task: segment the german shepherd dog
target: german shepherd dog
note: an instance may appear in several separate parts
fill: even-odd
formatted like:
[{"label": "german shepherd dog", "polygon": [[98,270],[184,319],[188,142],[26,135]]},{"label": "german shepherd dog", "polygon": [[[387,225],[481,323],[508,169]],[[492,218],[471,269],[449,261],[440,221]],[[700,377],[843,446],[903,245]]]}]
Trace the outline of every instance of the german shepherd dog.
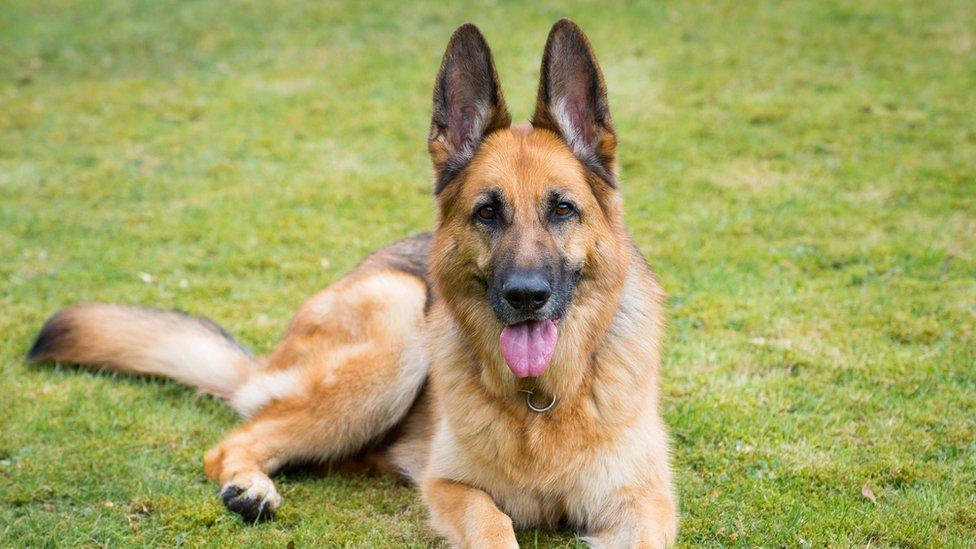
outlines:
[{"label": "german shepherd dog", "polygon": [[663,325],[663,291],[625,230],[615,155],[616,137],[609,110],[605,83],[587,38],[576,24],[564,18],[553,26],[544,49],[537,102],[531,124],[512,126],[489,47],[477,27],[467,23],[453,32],[436,79],[428,144],[435,172],[436,230],[397,242],[372,254],[359,267],[300,306],[278,347],[266,358],[254,358],[213,322],[181,313],[99,303],[79,304],[60,311],[45,324],[28,355],[31,361],[51,360],[173,378],[223,399],[247,420],[204,456],[204,474],[221,485],[220,496],[228,508],[250,522],[271,517],[282,501],[269,475],[288,463],[309,462],[400,473],[419,488],[434,530],[459,547],[517,547],[515,529],[567,525],[581,531],[594,546],[669,546],[677,534],[677,506],[671,478],[667,431],[660,412],[659,349]]}]

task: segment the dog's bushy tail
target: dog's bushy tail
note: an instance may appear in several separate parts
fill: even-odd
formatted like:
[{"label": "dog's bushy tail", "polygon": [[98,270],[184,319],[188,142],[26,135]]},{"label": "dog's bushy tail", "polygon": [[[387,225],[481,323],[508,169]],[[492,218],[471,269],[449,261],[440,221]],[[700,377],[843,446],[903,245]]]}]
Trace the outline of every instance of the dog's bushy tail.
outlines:
[{"label": "dog's bushy tail", "polygon": [[149,375],[168,377],[206,392],[227,399],[245,381],[258,363],[228,334],[212,321],[178,312],[101,303],[82,303],[60,310],[45,323],[28,354],[28,360],[35,362],[49,360]]}]

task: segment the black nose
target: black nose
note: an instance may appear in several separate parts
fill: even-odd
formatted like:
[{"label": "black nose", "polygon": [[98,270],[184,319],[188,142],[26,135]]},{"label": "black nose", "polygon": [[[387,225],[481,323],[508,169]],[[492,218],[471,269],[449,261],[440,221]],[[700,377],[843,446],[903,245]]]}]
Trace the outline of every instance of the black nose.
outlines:
[{"label": "black nose", "polygon": [[522,272],[517,271],[509,275],[502,288],[503,298],[514,308],[523,312],[529,312],[538,310],[546,304],[551,295],[551,287],[544,273],[536,271]]}]

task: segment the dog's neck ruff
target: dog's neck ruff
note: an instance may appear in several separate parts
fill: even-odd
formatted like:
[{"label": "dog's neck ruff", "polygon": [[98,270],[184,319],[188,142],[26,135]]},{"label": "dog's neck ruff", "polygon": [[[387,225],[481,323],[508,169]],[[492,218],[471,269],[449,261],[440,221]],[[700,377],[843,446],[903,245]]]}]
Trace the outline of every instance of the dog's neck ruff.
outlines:
[{"label": "dog's neck ruff", "polygon": [[544,413],[553,408],[556,402],[557,398],[555,394],[551,395],[551,399],[548,403],[541,407],[537,406],[533,403],[533,396],[536,391],[529,389],[520,389],[519,392],[527,394],[525,399],[527,407],[533,412],[538,413]]}]

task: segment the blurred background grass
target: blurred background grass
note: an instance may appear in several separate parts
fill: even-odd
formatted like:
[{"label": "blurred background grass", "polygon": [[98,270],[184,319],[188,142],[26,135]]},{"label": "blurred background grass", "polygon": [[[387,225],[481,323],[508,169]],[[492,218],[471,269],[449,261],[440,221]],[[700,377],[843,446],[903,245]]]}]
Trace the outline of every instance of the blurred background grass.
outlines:
[{"label": "blurred background grass", "polygon": [[[507,99],[517,120],[529,118],[545,34],[557,17],[572,16],[587,30],[605,71],[621,143],[619,152],[630,228],[672,297],[663,386],[683,515],[681,540],[684,545],[971,545],[976,526],[976,3],[959,1],[629,3],[253,2],[0,1],[0,545],[235,545],[425,545],[433,542],[418,497],[395,481],[292,475],[279,481],[286,502],[276,522],[249,528],[223,510],[201,471],[201,456],[236,420],[222,405],[172,383],[25,365],[22,358],[36,329],[53,310],[79,299],[175,307],[211,316],[258,353],[268,351],[303,298],[347,271],[371,249],[431,226],[431,174],[425,148],[430,89],[448,35],[461,21],[477,22],[493,46]],[[529,532],[521,540],[532,547],[577,543],[572,535]]]}]

